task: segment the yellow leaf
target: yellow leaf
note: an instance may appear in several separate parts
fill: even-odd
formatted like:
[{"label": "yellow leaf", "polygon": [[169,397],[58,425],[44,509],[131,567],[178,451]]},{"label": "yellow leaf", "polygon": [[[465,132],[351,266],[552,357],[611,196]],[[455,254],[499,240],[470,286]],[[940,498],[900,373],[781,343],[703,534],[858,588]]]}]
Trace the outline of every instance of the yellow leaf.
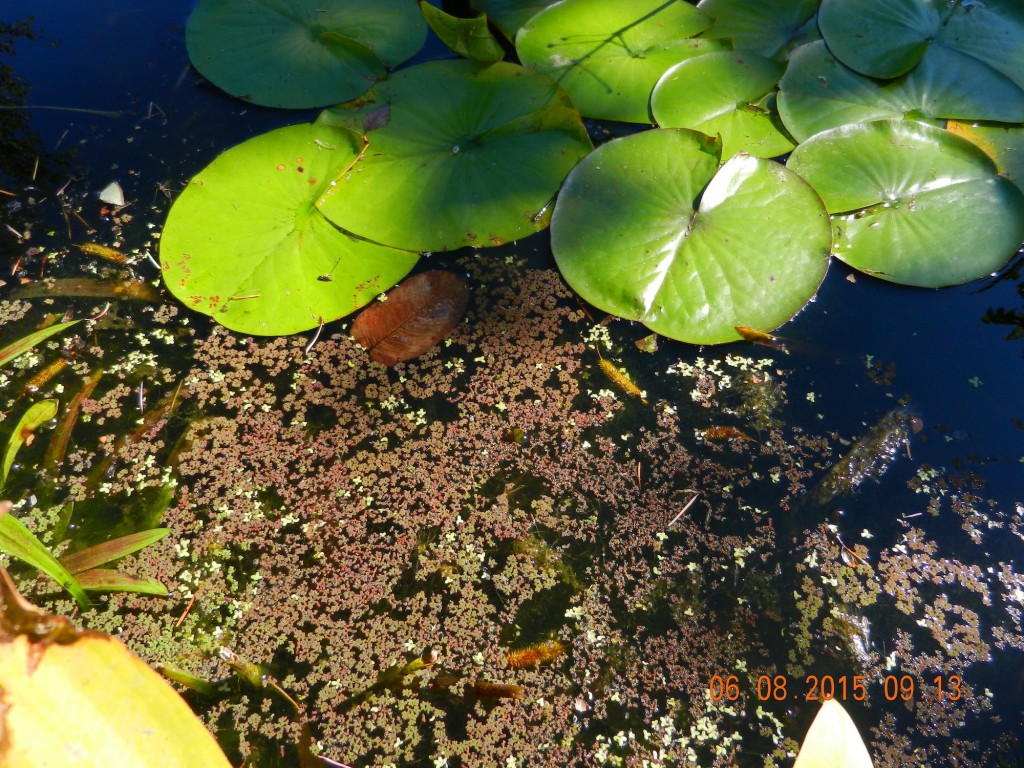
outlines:
[{"label": "yellow leaf", "polygon": [[0,569],[0,687],[3,691],[2,732],[4,737],[0,744],[0,767],[13,768],[74,765],[83,768],[119,766],[174,768],[190,766],[226,768],[230,766],[213,737],[169,683],[116,640],[100,632],[78,632],[63,619],[40,612],[15,593],[6,572]]},{"label": "yellow leaf", "polygon": [[872,768],[872,759],[853,721],[839,702],[834,699],[824,701],[808,731],[793,768]]}]

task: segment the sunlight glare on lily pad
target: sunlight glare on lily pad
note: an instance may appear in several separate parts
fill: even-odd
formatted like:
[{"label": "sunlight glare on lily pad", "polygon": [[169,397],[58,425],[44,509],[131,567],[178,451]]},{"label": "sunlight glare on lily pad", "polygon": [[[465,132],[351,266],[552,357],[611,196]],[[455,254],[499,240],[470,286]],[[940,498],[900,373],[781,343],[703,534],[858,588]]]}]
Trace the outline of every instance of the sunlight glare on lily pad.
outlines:
[{"label": "sunlight glare on lily pad", "polygon": [[552,217],[552,248],[558,267],[571,287],[600,310],[640,322],[657,333],[690,343],[719,343],[740,339],[736,325],[772,330],[787,321],[813,297],[826,272],[831,239],[827,213],[814,190],[784,166],[742,153],[719,168],[719,146],[702,134],[684,129],[658,129],[607,142],[583,161],[567,178]]}]

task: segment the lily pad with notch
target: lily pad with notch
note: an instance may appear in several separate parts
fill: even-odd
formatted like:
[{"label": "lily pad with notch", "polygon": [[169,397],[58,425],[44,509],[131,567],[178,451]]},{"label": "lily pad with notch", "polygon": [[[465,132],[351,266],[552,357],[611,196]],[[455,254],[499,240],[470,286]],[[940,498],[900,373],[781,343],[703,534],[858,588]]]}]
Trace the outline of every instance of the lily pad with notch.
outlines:
[{"label": "lily pad with notch", "polygon": [[766,57],[773,57],[807,34],[807,27],[815,27],[813,19],[820,0],[700,0],[696,8],[713,19],[712,25],[703,33],[704,37],[730,40],[734,49],[753,52]]},{"label": "lily pad with notch", "polygon": [[785,63],[743,51],[710,53],[683,61],[666,72],[655,87],[651,97],[651,109],[658,124],[663,127],[679,127],[693,129],[709,135],[721,135],[723,143],[722,157],[727,158],[741,151],[760,157],[775,157],[789,152],[795,145],[781,130],[771,108],[774,97],[774,89],[786,68]]},{"label": "lily pad with notch", "polygon": [[881,120],[842,126],[815,135],[794,150],[787,164],[817,189],[833,219],[835,256],[856,269],[895,283],[927,287],[953,286],[983,277],[1003,266],[1024,239],[1024,195],[1012,182],[999,176],[991,159],[980,148],[948,131],[911,120]]},{"label": "lily pad with notch", "polygon": [[845,124],[887,118],[901,118],[908,114],[937,121],[944,119],[993,120],[1014,122],[1024,120],[1024,100],[1021,89],[1004,77],[986,81],[983,65],[966,55],[951,50],[944,54],[927,52],[917,66],[904,75],[887,81],[873,79],[859,74],[846,66],[833,55],[822,40],[800,47],[791,55],[788,68],[781,81],[778,102],[779,113],[791,134],[801,141],[819,132]]},{"label": "lily pad with notch", "polygon": [[343,170],[317,200],[318,209],[336,225],[367,239],[399,248],[423,251],[451,250],[464,246],[492,246],[520,238],[546,227],[544,212],[571,168],[593,148],[579,115],[564,92],[546,76],[509,63],[482,64],[464,59],[427,62],[398,72],[357,101],[323,112],[317,122],[326,125],[343,125],[365,134],[369,147],[356,166]]},{"label": "lily pad with notch", "polygon": [[616,0],[563,0],[531,18],[516,36],[516,49],[524,65],[548,74],[567,90],[576,106],[586,117],[642,123],[650,122],[649,95],[660,77],[671,67],[689,57],[729,47],[727,42],[689,39],[709,27],[710,19],[682,0],[637,0],[627,3]]},{"label": "lily pad with notch", "polygon": [[425,20],[441,41],[456,54],[481,62],[495,62],[504,59],[505,52],[502,46],[489,29],[487,16],[482,13],[470,18],[465,18],[453,16],[423,0],[420,1],[420,8]]},{"label": "lily pad with notch", "polygon": [[487,15],[489,19],[510,41],[514,41],[518,31],[530,18],[559,0],[473,0],[472,6]]},{"label": "lily pad with notch", "polygon": [[818,15],[818,22],[823,36],[833,54],[848,67],[868,77],[891,78],[908,73],[929,54],[942,56],[946,52],[957,52],[975,60],[987,73],[970,82],[971,89],[986,89],[991,81],[1006,77],[1024,89],[1024,9],[1018,0],[966,0],[955,2],[944,0],[822,0]]},{"label": "lily pad with notch", "polygon": [[737,325],[772,330],[787,321],[813,297],[827,270],[831,237],[828,216],[816,192],[794,173],[775,162],[740,153],[719,168],[720,148],[716,141],[688,129],[658,129],[607,142],[577,166],[566,181],[552,216],[552,249],[560,271],[574,291],[603,311],[640,322],[661,335],[693,343],[720,343],[740,339]]},{"label": "lily pad with notch", "polygon": [[187,306],[211,316],[231,330],[260,335],[290,334],[306,330],[349,314],[407,275],[420,255],[367,242],[338,229],[318,212],[313,202],[330,186],[339,169],[351,166],[364,150],[361,137],[345,129],[321,125],[300,124],[265,133],[224,152],[193,178],[171,208],[159,247],[164,281],[172,293]]},{"label": "lily pad with notch", "polygon": [[389,70],[417,53],[426,40],[426,24],[414,3],[403,0],[200,0],[189,18],[185,37],[191,62],[206,77],[225,92],[259,105],[286,108],[305,108],[323,106],[354,98],[387,75]]},{"label": "lily pad with notch", "polygon": [[1009,179],[1024,191],[1024,127],[1017,125],[1005,125],[997,123],[989,123],[950,121],[946,124],[946,129],[970,141],[984,151],[994,162],[1001,177]]}]

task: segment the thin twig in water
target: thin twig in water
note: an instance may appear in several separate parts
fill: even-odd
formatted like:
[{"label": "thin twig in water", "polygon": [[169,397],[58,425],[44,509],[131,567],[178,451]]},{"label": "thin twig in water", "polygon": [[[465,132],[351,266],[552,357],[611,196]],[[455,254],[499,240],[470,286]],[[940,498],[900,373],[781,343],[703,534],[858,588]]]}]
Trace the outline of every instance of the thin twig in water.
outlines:
[{"label": "thin twig in water", "polygon": [[184,383],[185,383],[185,379],[182,379],[179,383],[172,397],[171,403],[167,411],[168,414],[172,413],[175,407],[181,390]]},{"label": "thin twig in water", "polygon": [[69,239],[72,238],[69,213],[75,217],[86,229],[87,233],[91,235],[97,231],[89,225],[80,214],[67,203],[62,201],[62,209],[67,226]]},{"label": "thin twig in water", "polygon": [[75,112],[108,117],[121,117],[130,113],[121,111],[109,111],[80,108],[53,106],[45,105],[0,105],[0,110],[45,110]]},{"label": "thin twig in water", "polygon": [[324,321],[321,315],[319,326],[314,336],[304,349],[304,354],[307,355],[311,352],[310,351],[319,338],[321,333],[324,326]]},{"label": "thin twig in water", "polygon": [[187,605],[175,624],[175,629],[179,628],[182,624],[193,606],[198,595],[194,593]]},{"label": "thin twig in water", "polygon": [[70,223],[70,217],[68,213],[69,206],[62,202],[61,208],[63,217],[65,221],[67,230],[68,239],[70,240],[73,238]]},{"label": "thin twig in water", "polygon": [[700,495],[700,492],[695,492],[694,495],[669,523],[666,527],[670,527],[679,521],[679,520],[695,502]]}]

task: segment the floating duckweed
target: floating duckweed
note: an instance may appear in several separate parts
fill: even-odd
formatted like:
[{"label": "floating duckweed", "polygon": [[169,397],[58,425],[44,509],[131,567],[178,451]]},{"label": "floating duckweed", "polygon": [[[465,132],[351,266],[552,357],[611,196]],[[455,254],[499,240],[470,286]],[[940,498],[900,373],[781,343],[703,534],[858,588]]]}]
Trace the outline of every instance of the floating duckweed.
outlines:
[{"label": "floating duckweed", "polygon": [[[866,674],[908,667],[932,650],[952,672],[981,657],[997,635],[979,618],[982,603],[1020,608],[1024,587],[1016,573],[975,571],[903,524],[896,540],[877,533],[861,563],[846,557],[837,537],[860,529],[836,525],[784,543],[797,548],[797,574],[775,578],[769,567],[783,541],[771,524],[798,504],[833,456],[823,439],[800,436],[777,419],[787,395],[774,361],[731,355],[673,364],[682,403],[641,410],[637,421],[621,421],[627,410],[611,390],[592,392],[586,343],[610,343],[606,326],[589,326],[574,305],[547,302],[568,296],[555,273],[524,273],[506,283],[478,278],[481,311],[435,360],[407,364],[404,375],[365,369],[345,334],[325,331],[309,361],[301,353],[305,340],[245,339],[217,331],[187,342],[196,359],[185,377],[191,418],[206,418],[178,459],[179,492],[165,519],[177,536],[146,554],[145,568],[176,583],[180,607],[120,596],[87,617],[95,627],[117,627],[126,643],[153,660],[187,657],[208,680],[224,674],[218,660],[202,653],[223,634],[239,653],[304,671],[288,689],[308,704],[325,756],[360,756],[382,765],[504,764],[510,752],[524,765],[588,764],[711,765],[742,742],[744,753],[786,751],[785,710],[765,702],[757,712],[707,702],[707,680],[726,669],[795,676],[815,663],[837,663],[820,648],[853,649],[857,605],[899,614],[919,636],[873,652]],[[373,684],[382,668],[427,644],[437,644],[447,672],[468,684],[476,678],[521,687],[525,696],[459,710],[460,729],[452,730],[444,697],[391,691],[342,713],[338,701]],[[165,441],[183,426],[171,423],[142,436],[130,452],[116,457],[103,486],[114,504],[152,475],[167,478]],[[909,498],[980,532],[997,516],[939,472],[923,469]],[[289,715],[261,709],[250,697],[232,697],[212,706],[209,721],[235,723],[242,741],[285,740],[295,731]],[[507,649],[556,635],[566,650],[562,661],[509,670]],[[135,392],[128,386],[90,407],[113,437],[130,417],[113,415]],[[699,445],[691,430],[737,422],[749,441]],[[687,487],[700,490],[709,508],[676,519]],[[890,741],[927,732],[928,724],[899,723],[877,738]],[[83,445],[65,481],[79,484],[95,454]],[[692,421],[686,390],[697,401],[716,416]],[[1020,642],[1016,629],[999,627],[1001,643]],[[762,641],[781,634],[787,647],[779,654]],[[525,432],[522,441],[504,441],[511,424]],[[179,628],[173,626],[193,596],[196,600]],[[765,614],[793,612],[781,626]],[[604,728],[581,728],[582,712]],[[954,716],[976,717],[950,704]]]}]

